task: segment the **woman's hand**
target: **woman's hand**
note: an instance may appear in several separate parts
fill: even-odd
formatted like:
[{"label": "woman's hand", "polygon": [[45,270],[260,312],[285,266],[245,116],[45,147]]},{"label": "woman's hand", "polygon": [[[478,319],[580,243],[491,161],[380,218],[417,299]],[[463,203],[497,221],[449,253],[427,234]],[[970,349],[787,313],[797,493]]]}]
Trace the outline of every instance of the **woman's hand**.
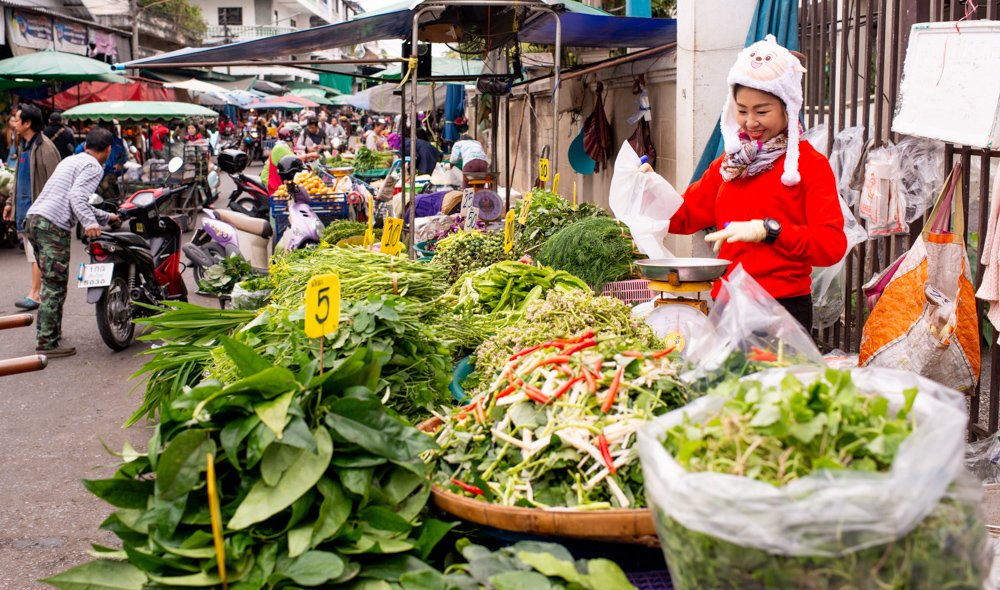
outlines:
[{"label": "woman's hand", "polygon": [[763,220],[756,219],[744,222],[730,222],[721,230],[708,234],[705,238],[706,242],[714,242],[714,250],[717,254],[721,248],[723,242],[729,243],[740,242],[761,242],[766,238],[767,233]]},{"label": "woman's hand", "polygon": [[639,172],[644,173],[645,173],[649,172],[653,170],[652,166],[647,162],[648,163],[643,163],[639,168]]}]

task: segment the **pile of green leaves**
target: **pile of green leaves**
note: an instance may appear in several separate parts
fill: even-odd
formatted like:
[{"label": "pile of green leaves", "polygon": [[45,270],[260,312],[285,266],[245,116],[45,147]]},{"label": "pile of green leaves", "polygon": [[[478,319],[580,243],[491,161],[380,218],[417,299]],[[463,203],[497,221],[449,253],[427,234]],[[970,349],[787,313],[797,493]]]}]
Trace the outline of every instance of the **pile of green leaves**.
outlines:
[{"label": "pile of green leaves", "polygon": [[475,230],[454,233],[436,242],[436,254],[429,264],[447,269],[449,281],[456,281],[462,274],[482,268],[504,260],[510,260],[512,256],[504,252],[503,246],[504,242],[503,235],[495,232],[484,232]]},{"label": "pile of green leaves", "polygon": [[392,152],[384,152],[372,151],[364,147],[359,147],[351,164],[354,168],[356,173],[360,173],[388,168],[392,163],[394,156]]},{"label": "pile of green leaves", "polygon": [[200,290],[207,293],[217,295],[230,294],[237,283],[256,274],[250,264],[243,257],[234,255],[225,258],[204,270],[203,277],[198,284]]},{"label": "pile of green leaves", "polygon": [[132,378],[145,376],[145,390],[142,403],[124,425],[129,427],[145,417],[153,418],[182,393],[185,387],[192,386],[201,381],[203,369],[212,361],[212,348],[218,344],[220,338],[230,334],[255,317],[255,311],[213,309],[177,301],[164,303],[163,308],[155,308],[158,313],[134,319],[136,323],[154,330],[139,337],[143,341],[162,340],[162,345],[140,353],[152,356]]},{"label": "pile of green leaves", "polygon": [[[732,394],[716,415],[697,425],[688,418],[667,432],[663,442],[665,447],[686,470],[694,472],[706,471],[738,475],[781,486],[822,469],[883,472],[889,469],[901,444],[913,431],[915,424],[909,413],[917,393],[915,388],[904,391],[905,405],[894,413],[890,412],[888,399],[882,396],[861,394],[853,383],[850,372],[830,369],[813,383],[804,384],[792,375],[787,375],[778,387],[766,387],[758,381],[750,379],[732,383]],[[752,444],[754,453],[745,452]]]},{"label": "pile of green leaves", "polygon": [[463,275],[450,289],[444,300],[453,305],[455,312],[468,317],[480,315],[488,316],[494,326],[493,333],[520,318],[526,308],[552,290],[563,292],[577,290],[590,291],[589,287],[580,279],[564,271],[512,261],[504,261]]},{"label": "pile of green leaves", "polygon": [[[389,295],[371,295],[365,299],[354,301],[342,301],[340,323],[337,330],[324,338],[323,366],[330,367],[364,349],[381,365],[381,377],[370,386],[387,406],[401,415],[414,420],[425,418],[429,410],[449,400],[448,385],[452,377],[452,356],[448,348],[423,321],[424,307],[400,297]],[[304,333],[305,314],[303,305],[284,308],[279,304],[272,304],[233,337],[277,365],[297,371],[319,360],[320,350],[317,339],[309,338]],[[239,370],[232,358],[218,350],[216,360],[209,368],[210,374],[226,383],[233,382]]]},{"label": "pile of green leaves", "polygon": [[593,217],[573,222],[560,230],[543,244],[536,258],[541,263],[560,270],[564,270],[580,278],[597,291],[601,290],[606,283],[626,279],[633,272],[634,246],[628,229],[617,221],[607,217]]},{"label": "pile of green leaves", "polygon": [[614,334],[633,344],[636,349],[663,349],[663,344],[646,323],[634,317],[629,307],[619,300],[609,297],[599,297],[582,290],[550,290],[543,299],[536,300],[527,306],[522,317],[481,344],[475,351],[476,374],[483,379],[492,380],[514,352],[556,338],[566,338],[589,329],[605,334]]},{"label": "pile of green leaves", "polygon": [[[564,227],[574,222],[585,218],[609,215],[607,211],[591,203],[580,203],[575,211],[571,204],[557,194],[546,190],[534,190],[527,218],[516,239],[516,249],[521,254],[527,253],[532,255],[549,239]],[[516,208],[520,211],[521,201],[517,202]]]},{"label": "pile of green leaves", "polygon": [[238,368],[240,379],[228,385],[206,380],[172,402],[160,419],[144,455],[130,451],[113,478],[84,482],[89,491],[118,508],[101,526],[120,538],[124,549],[95,548],[104,556],[128,561],[93,561],[46,580],[59,588],[82,588],[217,587],[221,584],[213,541],[206,480],[207,456],[214,460],[229,585],[236,590],[250,590],[344,584],[359,580],[385,580],[385,568],[397,554],[427,555],[451,525],[419,517],[429,493],[424,483],[429,470],[418,455],[433,448],[432,440],[387,412],[371,390],[379,375],[379,356],[362,347],[321,374],[313,362],[295,373],[233,341],[224,339],[225,350]]},{"label": "pile of green leaves", "polygon": [[367,224],[360,222],[348,220],[334,220],[327,225],[324,231],[322,240],[329,245],[335,245],[342,240],[357,236],[363,236],[367,228]]}]

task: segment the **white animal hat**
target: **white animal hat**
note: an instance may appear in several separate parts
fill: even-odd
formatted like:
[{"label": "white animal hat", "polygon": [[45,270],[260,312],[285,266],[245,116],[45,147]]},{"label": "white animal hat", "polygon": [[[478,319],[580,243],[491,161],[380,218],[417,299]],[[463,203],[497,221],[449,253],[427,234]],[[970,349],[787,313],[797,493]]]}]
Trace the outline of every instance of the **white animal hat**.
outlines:
[{"label": "white animal hat", "polygon": [[770,93],[780,98],[785,104],[788,121],[788,147],[781,181],[787,186],[795,186],[800,180],[798,165],[800,135],[798,121],[803,101],[802,74],[806,71],[798,59],[785,48],[777,44],[774,35],[767,35],[763,41],[759,41],[742,50],[727,77],[729,92],[722,112],[720,124],[726,153],[736,153],[741,147],[733,89],[736,84]]}]

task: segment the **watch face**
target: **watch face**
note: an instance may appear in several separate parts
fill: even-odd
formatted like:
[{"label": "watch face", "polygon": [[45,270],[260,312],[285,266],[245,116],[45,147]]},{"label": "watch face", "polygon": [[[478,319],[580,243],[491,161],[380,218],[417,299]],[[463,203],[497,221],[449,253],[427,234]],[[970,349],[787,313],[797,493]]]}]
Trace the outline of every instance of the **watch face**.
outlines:
[{"label": "watch face", "polygon": [[773,231],[780,231],[780,223],[776,220],[772,219],[768,219],[766,223],[766,229]]}]

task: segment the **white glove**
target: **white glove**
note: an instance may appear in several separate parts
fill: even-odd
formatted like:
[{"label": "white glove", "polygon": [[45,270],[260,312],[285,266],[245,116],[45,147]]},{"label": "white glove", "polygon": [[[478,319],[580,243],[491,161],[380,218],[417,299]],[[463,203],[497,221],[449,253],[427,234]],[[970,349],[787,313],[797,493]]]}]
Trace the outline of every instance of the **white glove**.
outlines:
[{"label": "white glove", "polygon": [[740,242],[761,242],[766,238],[767,234],[763,220],[757,219],[744,222],[730,222],[724,229],[708,234],[705,238],[706,242],[714,242],[714,251],[719,252],[723,242],[729,243]]}]

